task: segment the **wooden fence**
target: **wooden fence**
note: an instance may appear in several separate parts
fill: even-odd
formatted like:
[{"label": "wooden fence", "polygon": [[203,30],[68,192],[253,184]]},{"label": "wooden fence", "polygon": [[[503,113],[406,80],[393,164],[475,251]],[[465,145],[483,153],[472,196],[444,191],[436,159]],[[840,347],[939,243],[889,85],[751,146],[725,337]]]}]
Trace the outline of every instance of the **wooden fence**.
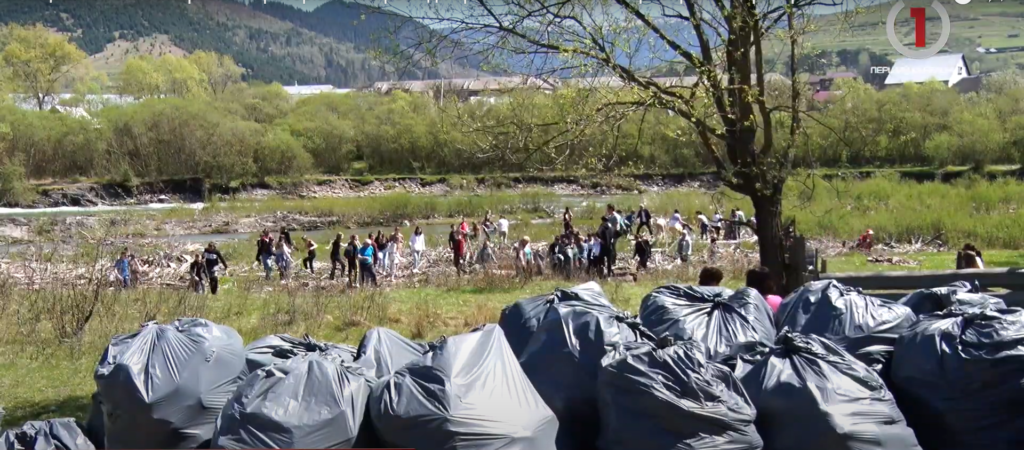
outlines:
[{"label": "wooden fence", "polygon": [[964,281],[972,284],[977,283],[986,294],[1000,298],[1009,306],[1024,307],[1024,268],[929,271],[886,272],[868,273],[827,273],[827,264],[824,260],[819,271],[817,267],[808,274],[808,278],[822,280],[833,279],[849,287],[859,288],[873,296],[894,300],[898,300],[910,292],[920,289],[943,287],[958,281]]}]

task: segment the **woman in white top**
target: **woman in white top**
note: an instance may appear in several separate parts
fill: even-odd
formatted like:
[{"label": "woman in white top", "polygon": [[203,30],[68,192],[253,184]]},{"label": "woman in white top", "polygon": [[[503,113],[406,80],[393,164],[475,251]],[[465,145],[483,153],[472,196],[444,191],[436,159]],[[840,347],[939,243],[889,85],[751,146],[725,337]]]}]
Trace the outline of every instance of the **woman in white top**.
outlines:
[{"label": "woman in white top", "polygon": [[281,280],[287,280],[288,276],[293,260],[291,256],[291,248],[283,240],[279,240],[275,243],[274,254],[276,263],[279,269]]},{"label": "woman in white top", "polygon": [[422,254],[425,249],[425,237],[420,227],[418,225],[410,239],[411,249],[412,247],[413,263],[413,273],[419,273],[419,266],[420,268]]}]

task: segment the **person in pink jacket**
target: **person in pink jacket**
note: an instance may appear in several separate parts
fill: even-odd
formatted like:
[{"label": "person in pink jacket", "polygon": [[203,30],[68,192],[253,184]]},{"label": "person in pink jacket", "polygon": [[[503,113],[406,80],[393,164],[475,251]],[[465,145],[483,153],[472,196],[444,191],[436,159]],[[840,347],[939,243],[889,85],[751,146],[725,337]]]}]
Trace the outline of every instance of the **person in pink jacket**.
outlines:
[{"label": "person in pink jacket", "polygon": [[746,276],[746,286],[756,290],[760,293],[773,312],[777,312],[783,300],[780,296],[774,294],[774,284],[769,270],[762,266],[747,271]]}]

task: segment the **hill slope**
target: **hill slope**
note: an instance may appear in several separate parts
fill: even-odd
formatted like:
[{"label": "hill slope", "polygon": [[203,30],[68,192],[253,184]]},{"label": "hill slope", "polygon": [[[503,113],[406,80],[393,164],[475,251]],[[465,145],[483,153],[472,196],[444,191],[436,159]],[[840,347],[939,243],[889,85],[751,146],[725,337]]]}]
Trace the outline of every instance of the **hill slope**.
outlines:
[{"label": "hill slope", "polygon": [[[233,0],[192,0],[191,4],[183,1],[124,0],[80,0],[49,3],[36,0],[2,0],[0,4],[0,21],[21,23],[42,23],[59,31],[71,34],[74,42],[101,63],[96,65],[109,72],[116,73],[129,51],[145,54],[150,49],[162,50],[172,47],[188,52],[207,50],[229,55],[248,70],[248,79],[287,84],[332,84],[339,87],[362,87],[380,79],[392,77],[369,57],[364,46],[319,34],[262,13]],[[399,77],[407,79],[434,78],[442,75],[437,69],[403,68]],[[152,45],[153,40],[159,40],[163,45]],[[455,71],[472,72],[456,67]]]}]

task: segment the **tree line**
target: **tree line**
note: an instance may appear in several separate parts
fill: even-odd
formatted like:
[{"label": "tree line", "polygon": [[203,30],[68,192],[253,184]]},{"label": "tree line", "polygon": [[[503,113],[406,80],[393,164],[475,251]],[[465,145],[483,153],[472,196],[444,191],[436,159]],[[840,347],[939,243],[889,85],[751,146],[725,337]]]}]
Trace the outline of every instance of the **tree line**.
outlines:
[{"label": "tree line", "polygon": [[[6,94],[0,110],[0,161],[10,169],[5,178],[56,179],[95,177],[123,179],[198,176],[219,182],[312,174],[474,174],[549,171],[572,172],[672,172],[708,170],[714,167],[692,127],[663,109],[623,110],[616,114],[593,114],[611,98],[632,96],[629,90],[563,89],[552,92],[512,91],[495,98],[470,101],[454,93],[408,94],[399,92],[388,95],[373,93],[323,94],[294,101],[279,84],[243,83],[241,70],[229,56],[200,51],[186,57],[132,57],[116,81],[99,90],[132,96],[140,101],[89,110],[89,116],[75,116],[52,110],[31,110],[16,106]],[[841,92],[822,104],[803,96],[806,119],[794,155],[797,168],[885,167],[1017,164],[1024,152],[1024,81],[1014,73],[1006,73],[987,78],[983,91],[963,96],[939,83],[907,86],[879,91],[857,80],[839,80],[834,89]],[[53,97],[61,91],[98,92],[96,79],[82,69],[86,56],[67,40],[38,27],[12,27],[0,32],[0,89],[29,95],[34,100]],[[786,103],[787,87],[777,86],[778,103]],[[84,104],[82,97],[61,100],[67,106]]]}]

